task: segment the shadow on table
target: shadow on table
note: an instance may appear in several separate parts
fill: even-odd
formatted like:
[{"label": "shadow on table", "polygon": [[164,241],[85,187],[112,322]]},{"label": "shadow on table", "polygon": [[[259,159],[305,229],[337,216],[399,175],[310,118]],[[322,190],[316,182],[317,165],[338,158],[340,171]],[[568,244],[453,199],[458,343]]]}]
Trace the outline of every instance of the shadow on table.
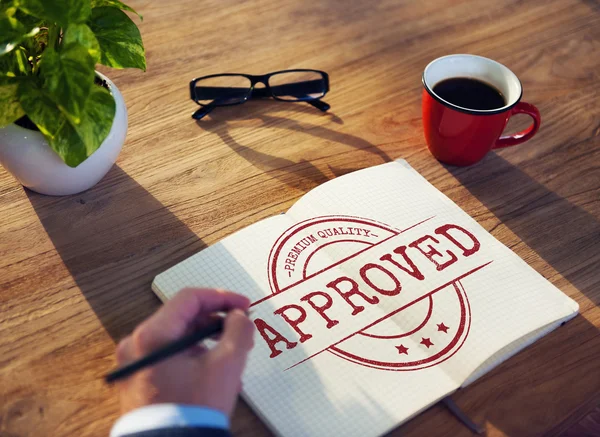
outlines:
[{"label": "shadow on table", "polygon": [[600,259],[600,222],[593,215],[550,190],[496,154],[491,153],[485,160],[475,166],[467,168],[447,167],[457,180],[477,198],[506,226],[534,251],[596,305],[600,304],[600,290],[598,289],[597,264]]},{"label": "shadow on table", "polygon": [[45,196],[26,190],[30,201],[53,244],[86,300],[110,336],[116,341],[128,334],[141,321],[151,314],[159,305],[159,301],[150,288],[153,278],[169,267],[206,247],[202,240],[155,198],[119,167],[115,165],[103,180],[93,188],[77,195],[62,197]]},{"label": "shadow on table", "polygon": [[[548,423],[554,423],[553,434],[561,434],[561,426],[568,426],[570,414],[600,393],[600,374],[595,367],[599,359],[600,339],[598,328],[583,317],[580,316],[543,338],[485,376],[471,387],[459,391],[454,397],[461,405],[469,405],[479,411],[483,410],[472,404],[473,400],[487,399],[495,408],[485,409],[485,417],[475,417],[476,421],[487,422],[508,435],[515,435],[527,428],[535,435],[540,424],[552,418]],[[468,168],[446,167],[449,171],[505,225],[594,304],[600,305],[600,290],[598,284],[597,266],[600,259],[600,223],[596,217],[545,187],[498,155],[491,153],[481,164]],[[528,406],[523,410],[515,411],[515,406]],[[502,402],[495,402],[496,397],[502,398]],[[490,398],[491,391],[497,394]]]},{"label": "shadow on table", "polygon": [[590,9],[597,11],[595,12],[600,12],[600,2],[597,0],[580,0],[584,3],[590,7]]},{"label": "shadow on table", "polygon": [[[597,364],[600,357],[600,336],[596,327],[582,316],[578,316],[566,324],[540,339],[467,387],[452,394],[452,399],[475,423],[483,425],[487,431],[486,435],[525,436],[559,436],[584,414],[599,403],[600,374],[597,370]],[[437,404],[394,431],[388,437],[429,435],[436,436],[471,437],[477,436],[448,412],[444,406]],[[424,429],[430,432],[424,435]]]},{"label": "shadow on table", "polygon": [[[329,179],[325,174],[309,161],[303,159],[298,162],[264,153],[240,143],[231,135],[231,131],[242,127],[249,122],[258,120],[262,123],[258,126],[253,124],[251,129],[258,129],[267,127],[280,137],[287,131],[298,132],[369,152],[380,157],[383,162],[388,162],[392,160],[387,154],[376,146],[359,137],[321,126],[298,121],[285,115],[292,113],[308,113],[313,114],[315,118],[327,118],[339,125],[344,125],[342,120],[331,112],[322,113],[307,105],[297,103],[293,104],[270,100],[247,101],[244,105],[217,108],[202,120],[197,121],[198,126],[219,136],[226,145],[253,165],[294,189],[306,190],[323,183]],[[330,166],[331,171],[337,176],[356,170],[335,168]],[[281,141],[282,147],[285,147],[285,141]]]},{"label": "shadow on table", "polygon": [[[154,197],[116,165],[97,186],[81,194],[63,197],[50,197],[27,191],[30,202],[63,261],[91,308],[115,342],[129,333],[141,321],[150,315],[160,304],[149,286],[157,274],[206,247],[202,240]],[[339,415],[346,421],[362,411],[355,401],[348,401],[342,413],[337,406],[327,401],[327,394],[322,391],[323,385],[311,362],[306,362],[297,368],[302,378],[292,376],[279,385],[278,404],[281,412],[293,412],[305,403],[306,386],[322,403],[327,416]],[[233,258],[226,261],[230,275],[223,281],[224,287],[234,289],[234,284],[245,284],[241,288],[257,292],[258,286]],[[254,413],[250,413],[246,403],[240,403],[233,420],[233,431],[249,428],[248,433],[252,435],[258,429],[267,430]],[[256,376],[258,385],[275,384],[273,369]],[[379,409],[375,400],[369,399],[369,406],[383,420],[386,413]],[[296,335],[289,327],[285,334],[292,339]],[[219,255],[224,261],[228,255],[223,249]],[[256,335],[255,342],[264,341]]]}]

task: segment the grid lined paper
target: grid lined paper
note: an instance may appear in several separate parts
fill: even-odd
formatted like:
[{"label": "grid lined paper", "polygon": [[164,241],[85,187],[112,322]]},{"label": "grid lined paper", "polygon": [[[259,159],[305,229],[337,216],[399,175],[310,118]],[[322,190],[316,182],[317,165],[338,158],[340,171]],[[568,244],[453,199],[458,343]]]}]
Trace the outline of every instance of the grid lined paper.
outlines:
[{"label": "grid lined paper", "polygon": [[[286,436],[375,436],[382,435],[460,387],[470,383],[577,313],[578,306],[490,234],[402,160],[355,172],[327,182],[303,196],[286,214],[269,218],[242,230],[157,276],[152,289],[165,301],[184,287],[197,286],[226,288],[246,294],[254,303],[274,293],[267,268],[277,242],[316,217],[361,217],[387,226],[373,242],[364,241],[324,246],[318,257],[304,260],[313,272],[332,265],[329,270],[304,280],[285,291],[262,301],[253,308],[252,316],[272,321],[286,338],[297,339],[296,331],[272,314],[282,303],[318,288],[323,277],[356,277],[359,270],[379,249],[395,242],[409,242],[423,234],[430,234],[441,225],[451,223],[469,230],[481,244],[480,250],[440,272],[422,256],[419,260],[425,279],[420,282],[404,276],[405,289],[395,297],[380,296],[379,303],[354,316],[348,316],[348,309],[338,297],[328,314],[343,321],[335,329],[323,330],[323,320],[316,313],[308,315],[304,326],[316,333],[314,338],[271,360],[268,345],[258,335],[244,377],[244,397],[276,434]],[[367,357],[374,363],[386,363],[403,357],[398,345],[418,360],[439,351],[441,355],[431,366],[405,371],[380,365],[367,365],[363,359]],[[445,356],[442,347],[447,338],[441,329],[446,329],[459,340]],[[436,282],[461,276],[460,280],[429,295]],[[410,332],[415,327],[415,334],[392,339],[368,336]],[[339,354],[330,346],[341,340]],[[346,339],[339,333],[350,329],[352,335]],[[446,250],[451,242],[445,241],[438,246]],[[368,320],[380,321],[370,327]],[[349,320],[357,325],[348,327]]]}]

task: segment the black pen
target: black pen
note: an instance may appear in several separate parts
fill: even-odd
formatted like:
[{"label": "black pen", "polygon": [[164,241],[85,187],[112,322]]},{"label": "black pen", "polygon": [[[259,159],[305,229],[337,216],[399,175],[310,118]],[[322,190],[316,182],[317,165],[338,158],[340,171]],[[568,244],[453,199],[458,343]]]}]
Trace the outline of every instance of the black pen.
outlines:
[{"label": "black pen", "polygon": [[214,322],[204,328],[191,333],[185,336],[180,339],[166,345],[142,358],[115,370],[107,374],[104,378],[106,383],[111,383],[129,376],[141,369],[147,367],[183,351],[210,337],[222,332],[224,324],[224,318],[220,317]]}]

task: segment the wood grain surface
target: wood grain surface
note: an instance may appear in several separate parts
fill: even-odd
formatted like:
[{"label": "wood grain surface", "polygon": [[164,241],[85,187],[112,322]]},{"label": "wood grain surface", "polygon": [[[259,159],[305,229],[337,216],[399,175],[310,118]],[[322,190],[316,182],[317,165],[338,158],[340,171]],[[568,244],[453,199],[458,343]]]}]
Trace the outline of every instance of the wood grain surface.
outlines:
[{"label": "wood grain surface", "polygon": [[[571,436],[600,435],[600,269],[600,4],[598,0],[464,0],[390,1],[172,0],[168,2],[133,0],[127,2],[145,16],[140,26],[148,55],[148,72],[104,70],[122,91],[129,109],[129,135],[116,165],[96,187],[76,196],[54,198],[24,190],[6,171],[0,169],[0,436],[105,436],[118,415],[117,393],[100,379],[114,365],[114,344],[160,306],[149,285],[155,275],[239,229],[289,208],[304,192],[334,177],[402,157],[526,262],[580,304],[582,314],[453,397],[457,404],[492,436]],[[539,106],[543,124],[537,136],[525,145],[490,153],[483,162],[469,168],[452,168],[439,163],[426,151],[421,124],[421,72],[430,60],[449,53],[475,53],[500,61],[517,73],[524,87],[524,100]],[[323,114],[306,104],[260,101],[218,110],[198,123],[190,117],[196,105],[188,97],[188,81],[196,76],[222,72],[262,73],[294,67],[323,69],[331,75],[330,112]],[[390,434],[394,436],[467,436],[471,434],[442,407],[437,405]],[[270,435],[264,426],[244,403],[240,403],[233,419],[234,434],[247,437]],[[524,126],[528,118],[511,120],[508,131]]]}]

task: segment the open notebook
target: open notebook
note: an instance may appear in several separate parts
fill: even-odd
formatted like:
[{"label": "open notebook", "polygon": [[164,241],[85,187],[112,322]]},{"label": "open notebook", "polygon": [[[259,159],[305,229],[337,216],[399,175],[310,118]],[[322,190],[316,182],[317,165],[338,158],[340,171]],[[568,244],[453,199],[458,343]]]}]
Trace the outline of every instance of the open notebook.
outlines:
[{"label": "open notebook", "polygon": [[306,194],[286,213],[257,222],[155,277],[152,290],[164,301],[186,286],[207,286],[230,289],[247,295],[253,303],[251,316],[258,330],[244,377],[243,397],[278,436],[380,436],[458,389],[464,387],[576,314],[579,306],[542,277],[403,161],[397,161],[355,172],[329,181]]}]

